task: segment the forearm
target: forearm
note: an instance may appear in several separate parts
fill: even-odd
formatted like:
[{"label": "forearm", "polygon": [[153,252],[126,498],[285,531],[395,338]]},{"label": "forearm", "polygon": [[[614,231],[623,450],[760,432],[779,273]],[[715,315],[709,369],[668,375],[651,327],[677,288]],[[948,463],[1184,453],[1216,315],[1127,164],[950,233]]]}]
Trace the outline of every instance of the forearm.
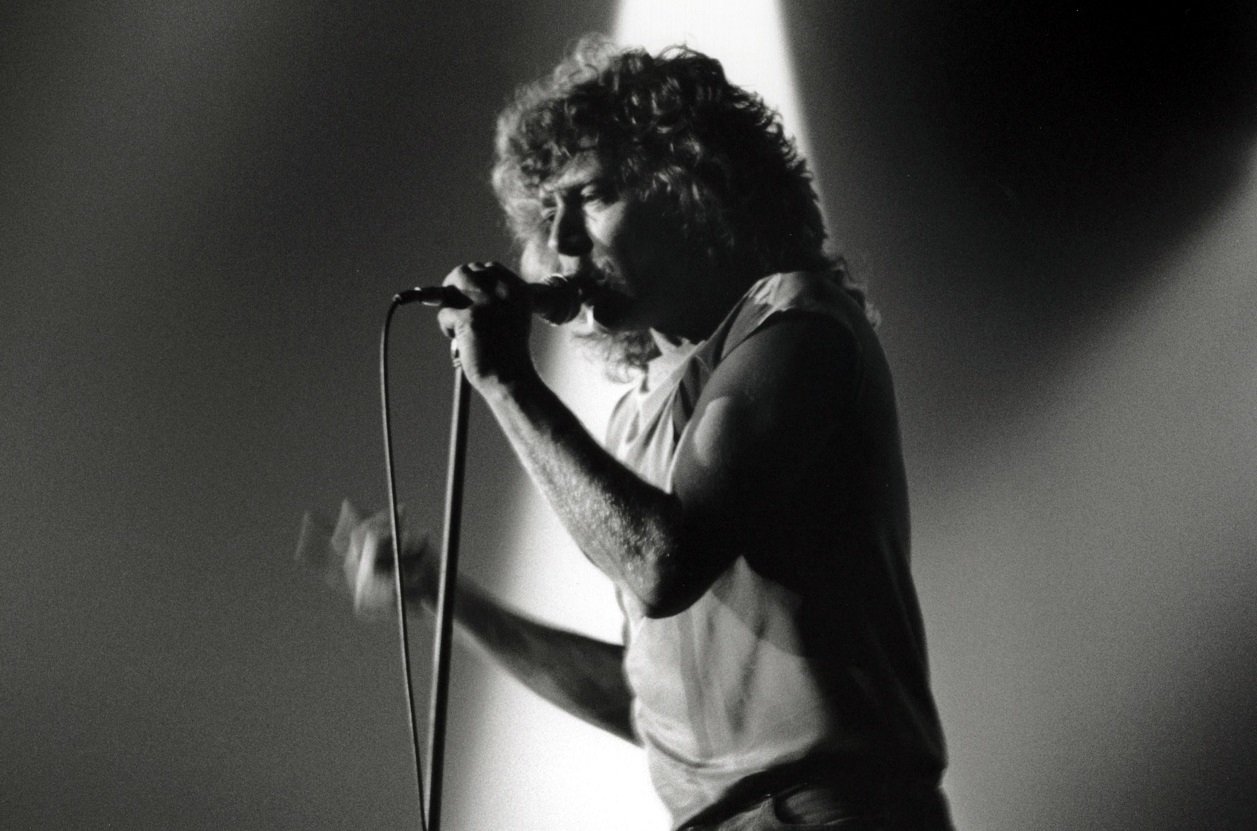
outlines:
[{"label": "forearm", "polygon": [[648,614],[670,613],[676,588],[686,580],[678,567],[694,560],[682,556],[683,539],[680,504],[675,496],[643,480],[608,453],[586,430],[576,417],[534,373],[515,383],[484,392],[486,401],[525,468],[582,551],[603,572],[642,603]]},{"label": "forearm", "polygon": [[456,631],[461,640],[487,656],[536,694],[572,715],[633,743],[639,742],[632,731],[630,712],[632,698],[623,673],[623,647],[543,624],[507,608],[464,580],[459,582],[455,604]]}]

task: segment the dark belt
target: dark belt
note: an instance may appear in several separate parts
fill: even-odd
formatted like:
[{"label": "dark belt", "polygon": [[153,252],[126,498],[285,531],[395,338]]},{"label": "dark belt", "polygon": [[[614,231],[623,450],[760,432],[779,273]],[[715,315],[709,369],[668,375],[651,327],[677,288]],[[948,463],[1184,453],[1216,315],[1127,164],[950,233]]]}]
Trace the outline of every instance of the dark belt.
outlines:
[{"label": "dark belt", "polygon": [[876,793],[853,794],[848,790],[823,783],[798,785],[772,796],[774,810],[780,813],[782,819],[800,822],[823,822],[822,818],[832,821],[838,818],[867,818],[870,827],[895,831],[951,831],[952,827],[946,801],[941,792],[931,781],[888,783]]},{"label": "dark belt", "polygon": [[880,819],[888,829],[947,831],[952,828],[945,799],[938,788],[936,778],[908,778],[888,776],[868,766],[837,765],[831,768],[771,772],[748,778],[734,787],[726,796],[688,821],[682,829],[717,829],[722,822],[756,808],[771,798],[778,810],[803,816],[822,814]]}]

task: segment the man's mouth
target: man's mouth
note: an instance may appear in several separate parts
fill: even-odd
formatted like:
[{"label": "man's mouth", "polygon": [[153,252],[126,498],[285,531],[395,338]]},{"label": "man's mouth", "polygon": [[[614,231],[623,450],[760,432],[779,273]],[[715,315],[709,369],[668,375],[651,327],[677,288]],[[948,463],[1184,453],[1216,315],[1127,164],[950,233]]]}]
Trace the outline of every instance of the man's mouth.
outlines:
[{"label": "man's mouth", "polygon": [[558,275],[563,279],[575,282],[580,293],[584,326],[591,329],[605,330],[617,328],[624,320],[631,300],[611,268],[602,268],[592,262],[570,273]]}]

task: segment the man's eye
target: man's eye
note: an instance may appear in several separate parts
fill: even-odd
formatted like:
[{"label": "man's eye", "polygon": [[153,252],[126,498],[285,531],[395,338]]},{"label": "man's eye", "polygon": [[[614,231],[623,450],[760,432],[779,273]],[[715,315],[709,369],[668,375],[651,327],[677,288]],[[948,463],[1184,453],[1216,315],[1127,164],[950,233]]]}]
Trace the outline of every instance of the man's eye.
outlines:
[{"label": "man's eye", "polygon": [[599,186],[592,186],[581,191],[581,198],[583,203],[594,203],[605,204],[610,202],[611,200],[606,189]]}]

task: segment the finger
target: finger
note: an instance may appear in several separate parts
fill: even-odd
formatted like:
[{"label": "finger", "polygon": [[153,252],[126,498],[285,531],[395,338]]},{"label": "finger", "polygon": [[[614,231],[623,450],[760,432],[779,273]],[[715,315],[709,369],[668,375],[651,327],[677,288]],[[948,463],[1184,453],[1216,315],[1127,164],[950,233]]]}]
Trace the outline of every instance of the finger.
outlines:
[{"label": "finger", "polygon": [[366,529],[363,538],[363,556],[360,560],[353,585],[353,591],[355,611],[360,614],[371,615],[386,611],[391,608],[394,595],[394,582],[388,573],[391,560],[385,560],[384,574],[378,566],[378,551],[383,547],[381,537],[375,529]]},{"label": "finger", "polygon": [[469,263],[460,266],[449,272],[443,281],[443,285],[453,288],[462,293],[472,300],[476,300],[482,292],[482,276],[487,273],[482,263]]},{"label": "finger", "polygon": [[509,270],[495,263],[477,263],[467,269],[466,278],[470,285],[469,296],[475,299],[486,298],[507,301],[515,297],[516,284],[520,278]]},{"label": "finger", "polygon": [[354,527],[350,535],[350,544],[346,553],[345,562],[346,572],[351,575],[351,583],[357,579],[356,575],[365,567],[370,567],[380,555],[380,550],[389,551],[391,544],[390,528],[368,518]]},{"label": "finger", "polygon": [[348,536],[348,544],[343,554],[342,569],[344,573],[346,584],[352,593],[357,583],[359,567],[365,542],[365,526],[359,522],[350,532]]},{"label": "finger", "polygon": [[437,318],[438,325],[442,333],[448,338],[452,339],[456,337],[460,328],[465,323],[465,314],[460,310],[447,308],[443,308],[438,311]]},{"label": "finger", "polygon": [[349,545],[351,532],[362,520],[362,514],[349,499],[343,499],[336,525],[331,536],[331,545],[336,553],[343,556]]},{"label": "finger", "polygon": [[355,594],[360,593],[374,581],[379,579],[380,567],[382,563],[386,570],[391,563],[391,559],[380,557],[380,552],[387,548],[381,544],[380,536],[374,530],[368,529],[364,534],[364,543],[362,555],[358,561],[355,578]]},{"label": "finger", "polygon": [[457,279],[466,280],[469,290],[482,292],[486,296],[508,301],[517,302],[526,296],[526,283],[521,276],[511,269],[496,261],[488,261],[467,264]]}]

